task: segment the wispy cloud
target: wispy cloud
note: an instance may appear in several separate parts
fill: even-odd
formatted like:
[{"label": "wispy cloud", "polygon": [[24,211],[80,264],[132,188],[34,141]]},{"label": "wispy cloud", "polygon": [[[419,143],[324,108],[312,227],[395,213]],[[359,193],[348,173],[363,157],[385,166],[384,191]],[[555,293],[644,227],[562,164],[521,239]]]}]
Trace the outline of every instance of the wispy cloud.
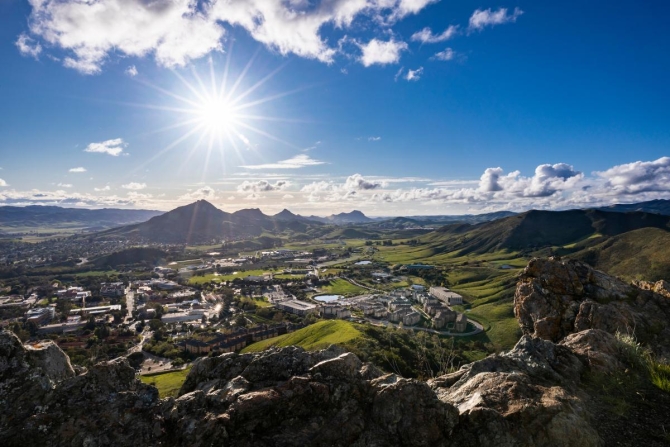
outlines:
[{"label": "wispy cloud", "polygon": [[412,35],[411,38],[412,41],[417,41],[423,43],[437,43],[445,41],[450,39],[458,34],[459,28],[457,25],[451,25],[440,34],[433,34],[431,28],[426,27]]},{"label": "wispy cloud", "polygon": [[104,153],[108,154],[112,156],[117,156],[121,155],[128,144],[124,142],[123,138],[117,138],[100,142],[90,143],[83,152],[96,153]]},{"label": "wispy cloud", "polygon": [[98,188],[94,188],[94,191],[99,192],[108,191],[112,190],[111,189],[109,185],[104,186],[106,187]]},{"label": "wispy cloud", "polygon": [[88,171],[83,167],[74,167],[76,168],[71,168],[70,167],[69,172],[74,173],[82,173]]},{"label": "wispy cloud", "polygon": [[20,53],[24,56],[32,57],[38,59],[39,55],[42,51],[42,47],[39,42],[37,42],[33,39],[24,33],[18,36],[18,38],[15,44],[19,50]]},{"label": "wispy cloud", "polygon": [[508,8],[499,8],[496,12],[489,8],[485,10],[476,9],[469,20],[469,24],[468,31],[478,31],[483,29],[488,26],[493,26],[516,21],[518,17],[522,15],[523,11],[517,7],[512,13],[508,14]]},{"label": "wispy cloud", "polygon": [[454,59],[456,55],[456,53],[453,49],[448,47],[444,50],[435,54],[433,57],[433,59],[444,61],[449,61]]},{"label": "wispy cloud", "polygon": [[368,141],[380,141],[382,138],[379,136],[370,136],[369,138],[368,136]]},{"label": "wispy cloud", "polygon": [[147,184],[145,183],[131,182],[130,183],[122,185],[121,187],[125,189],[134,190],[141,190],[146,188]]},{"label": "wispy cloud", "polygon": [[58,183],[57,186],[65,188],[72,188],[73,186],[72,184],[60,183]]},{"label": "wispy cloud", "polygon": [[405,74],[404,79],[408,81],[418,81],[421,77],[423,75],[423,71],[424,71],[423,67],[420,67],[415,70],[408,69],[407,73]]},{"label": "wispy cloud", "polygon": [[129,76],[132,77],[134,77],[138,75],[138,71],[135,65],[131,65],[126,69],[124,73]]},{"label": "wispy cloud", "polygon": [[298,169],[310,166],[323,165],[325,162],[313,159],[306,154],[299,154],[289,159],[283,160],[273,163],[254,165],[247,165],[241,166],[242,168],[258,170],[263,169]]}]

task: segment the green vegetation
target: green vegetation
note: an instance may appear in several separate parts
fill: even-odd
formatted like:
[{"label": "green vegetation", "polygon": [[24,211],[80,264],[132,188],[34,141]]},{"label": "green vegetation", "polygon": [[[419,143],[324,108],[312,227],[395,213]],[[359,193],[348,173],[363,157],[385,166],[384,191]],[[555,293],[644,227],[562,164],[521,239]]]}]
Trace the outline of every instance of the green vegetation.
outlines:
[{"label": "green vegetation", "polygon": [[295,345],[308,350],[324,349],[334,343],[354,353],[364,361],[369,361],[388,371],[397,373],[406,377],[420,377],[425,378],[448,372],[461,365],[482,358],[488,354],[486,346],[479,340],[443,338],[423,332],[415,333],[407,330],[355,324],[340,320],[329,320],[316,323],[293,333],[258,342],[246,347],[242,352],[258,352],[273,346],[280,347]]},{"label": "green vegetation", "polygon": [[189,367],[182,370],[141,376],[140,379],[143,383],[153,385],[158,389],[160,398],[171,397],[176,397],[191,368]]},{"label": "green vegetation", "polygon": [[294,345],[302,347],[307,350],[316,350],[326,348],[332,344],[343,344],[361,336],[360,331],[351,323],[340,320],[328,320],[319,322],[294,332],[258,342],[248,346],[242,350],[243,353],[248,352],[256,352],[264,350],[272,346],[282,347]]},{"label": "green vegetation", "polygon": [[619,276],[628,280],[637,279],[644,279],[650,281],[656,281],[662,279],[670,279],[670,249],[670,232],[655,228],[644,228],[622,234],[595,245],[583,249],[570,256],[588,263],[599,269],[613,275]]},{"label": "green vegetation", "polygon": [[272,271],[259,269],[251,270],[245,270],[241,269],[232,273],[226,274],[210,273],[212,274],[198,275],[194,276],[189,279],[189,285],[200,285],[208,283],[212,281],[218,282],[223,281],[231,281],[237,278],[243,278],[249,276],[259,276]]},{"label": "green vegetation", "polygon": [[327,285],[319,287],[323,293],[334,294],[349,296],[352,296],[362,294],[367,292],[366,289],[356,286],[345,280],[340,278],[333,280]]},{"label": "green vegetation", "polygon": [[653,361],[650,361],[650,377],[653,385],[662,390],[666,392],[670,392],[670,365]]}]

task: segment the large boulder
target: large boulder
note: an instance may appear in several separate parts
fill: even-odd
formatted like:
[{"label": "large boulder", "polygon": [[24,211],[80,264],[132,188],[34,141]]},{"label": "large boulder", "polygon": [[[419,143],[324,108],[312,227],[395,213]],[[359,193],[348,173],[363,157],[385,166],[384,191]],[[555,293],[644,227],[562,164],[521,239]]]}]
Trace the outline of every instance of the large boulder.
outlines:
[{"label": "large boulder", "polygon": [[631,335],[650,348],[660,357],[670,358],[670,326],[666,324],[670,319],[670,299],[662,294],[666,283],[662,282],[641,288],[602,273],[581,262],[556,258],[532,259],[519,278],[514,299],[514,311],[524,334],[531,335],[556,342],[571,334],[590,329],[598,329],[614,334],[618,332]]}]

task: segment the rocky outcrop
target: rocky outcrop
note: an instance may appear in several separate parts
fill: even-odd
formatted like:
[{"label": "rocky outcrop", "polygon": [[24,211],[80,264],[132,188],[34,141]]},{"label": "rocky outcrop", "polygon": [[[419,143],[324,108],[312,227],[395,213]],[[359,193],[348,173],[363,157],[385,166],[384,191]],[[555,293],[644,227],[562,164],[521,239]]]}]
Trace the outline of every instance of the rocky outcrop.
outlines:
[{"label": "rocky outcrop", "polygon": [[514,298],[514,311],[524,334],[530,335],[557,342],[570,334],[590,329],[600,329],[612,334],[618,332],[634,335],[638,341],[649,347],[658,355],[670,359],[670,327],[667,323],[670,319],[670,299],[662,294],[667,290],[667,283],[660,281],[652,285],[645,283],[629,284],[598,271],[578,261],[550,258],[532,260],[521,275]]}]

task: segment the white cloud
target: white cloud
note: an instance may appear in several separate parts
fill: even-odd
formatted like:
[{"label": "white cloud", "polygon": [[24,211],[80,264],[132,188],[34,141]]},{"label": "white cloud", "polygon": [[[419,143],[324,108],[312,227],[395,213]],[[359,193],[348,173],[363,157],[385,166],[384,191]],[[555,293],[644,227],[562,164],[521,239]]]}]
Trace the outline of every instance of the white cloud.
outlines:
[{"label": "white cloud", "polygon": [[640,161],[616,166],[601,172],[596,172],[597,176],[606,180],[606,186],[621,194],[637,194],[645,192],[660,191],[670,191],[670,157],[663,157],[654,161],[644,162]]},{"label": "white cloud", "polygon": [[125,74],[131,77],[134,77],[138,75],[138,71],[135,65],[131,65],[125,70]]},{"label": "white cloud", "polygon": [[100,0],[95,2],[72,0],[29,0],[32,7],[30,19],[30,30],[34,36],[39,36],[51,45],[67,50],[72,55],[64,59],[64,65],[86,74],[99,73],[109,52],[114,51],[126,56],[144,56],[151,53],[159,64],[169,67],[183,65],[189,61],[221,48],[220,42],[225,30],[208,15],[210,5],[202,3],[202,9],[198,10],[198,3],[191,0],[175,0],[167,2],[149,2],[141,0]]},{"label": "white cloud", "polygon": [[108,140],[102,142],[94,143],[90,143],[83,152],[96,153],[105,153],[114,156],[118,156],[123,153],[124,148],[127,147],[127,143],[124,142],[122,138],[118,138],[114,139]]},{"label": "white cloud", "polygon": [[[397,2],[397,3],[395,8],[391,15],[390,19],[393,20],[400,19],[408,15],[415,14],[419,12],[424,8],[430,4],[438,2],[440,0],[401,0]],[[382,4],[385,2],[381,1],[378,3]]]},{"label": "white cloud", "polygon": [[68,52],[62,63],[85,74],[98,74],[111,54],[134,57],[153,56],[159,65],[170,67],[181,66],[214,51],[221,51],[226,33],[224,24],[246,30],[252,38],[283,55],[291,54],[332,64],[340,49],[322,36],[324,28],[341,32],[351,28],[356,18],[368,17],[384,28],[408,15],[415,14],[436,0],[325,0],[320,2],[302,1],[238,0],[199,1],[193,0],[149,1],[143,0],[29,0],[32,10],[29,18],[31,38],[40,39],[50,46]]},{"label": "white cloud", "polygon": [[4,180],[0,178],[0,187],[4,187],[9,186],[7,182]]},{"label": "white cloud", "polygon": [[381,182],[372,180],[368,180],[359,174],[353,174],[347,178],[344,184],[344,188],[348,190],[370,190],[380,188],[385,185]]},{"label": "white cloud", "polygon": [[216,193],[214,189],[208,186],[205,186],[194,191],[187,193],[183,195],[178,198],[179,201],[186,201],[191,202],[199,200],[207,200],[211,201],[216,199]]},{"label": "white cloud", "polygon": [[451,25],[440,34],[433,34],[432,30],[428,27],[423,28],[422,30],[415,33],[411,36],[411,41],[418,41],[422,43],[437,43],[445,41],[450,39],[455,36],[458,32],[459,27],[456,25]]},{"label": "white cloud", "polygon": [[125,189],[134,190],[141,190],[146,188],[147,184],[145,183],[131,182],[130,183],[122,185],[121,187]]},{"label": "white cloud", "polygon": [[455,58],[456,54],[456,53],[453,49],[448,47],[444,50],[435,54],[433,57],[435,59],[445,61],[453,60]]},{"label": "white cloud", "polygon": [[33,39],[24,33],[22,33],[18,38],[15,44],[19,50],[20,53],[24,56],[32,57],[38,59],[39,54],[42,52],[42,47],[39,42],[37,42]]},{"label": "white cloud", "polygon": [[259,170],[260,169],[298,169],[310,166],[323,165],[325,162],[313,159],[305,154],[299,154],[289,159],[271,163],[256,165],[247,165],[241,166],[242,168]]},{"label": "white cloud", "polygon": [[404,77],[405,80],[410,81],[418,81],[421,77],[423,73],[423,67],[419,67],[418,69],[414,70],[409,69]]},{"label": "white cloud", "polygon": [[515,22],[518,17],[523,14],[523,11],[517,7],[511,14],[508,14],[507,8],[499,8],[496,12],[489,8],[485,10],[476,9],[469,20],[469,25],[468,29],[471,31],[476,30],[481,30],[487,26],[492,26],[511,22]]},{"label": "white cloud", "polygon": [[290,182],[282,180],[278,181],[273,184],[265,180],[253,181],[248,181],[244,180],[241,184],[237,186],[237,192],[251,192],[256,193],[276,191],[280,191],[285,189],[290,186]]},{"label": "white cloud", "polygon": [[72,184],[58,183],[57,186],[67,188],[72,188],[73,186]]},{"label": "white cloud", "polygon": [[286,194],[282,196],[282,199],[286,200],[293,199],[294,197],[294,196],[290,194]]},{"label": "white cloud", "polygon": [[310,183],[303,186],[300,191],[307,194],[307,200],[311,202],[327,201],[332,202],[343,200],[350,200],[360,197],[359,192],[371,191],[386,186],[386,182],[366,178],[357,173],[350,176],[343,183],[339,184],[331,181],[319,181]]},{"label": "white cloud", "polygon": [[106,187],[100,188],[94,188],[94,191],[99,192],[106,191],[110,191],[111,189],[109,185],[104,186]]},{"label": "white cloud", "polygon": [[83,167],[74,167],[76,168],[71,168],[70,167],[69,172],[74,173],[82,173],[88,171]]},{"label": "white cloud", "polygon": [[372,137],[368,137],[368,141],[380,141],[381,139],[381,137],[379,136],[370,136]]},{"label": "white cloud", "polygon": [[357,44],[363,52],[359,60],[365,67],[377,64],[382,65],[397,63],[400,60],[401,52],[407,50],[408,46],[405,42],[392,39],[388,41],[382,41],[375,38],[364,44]]}]

